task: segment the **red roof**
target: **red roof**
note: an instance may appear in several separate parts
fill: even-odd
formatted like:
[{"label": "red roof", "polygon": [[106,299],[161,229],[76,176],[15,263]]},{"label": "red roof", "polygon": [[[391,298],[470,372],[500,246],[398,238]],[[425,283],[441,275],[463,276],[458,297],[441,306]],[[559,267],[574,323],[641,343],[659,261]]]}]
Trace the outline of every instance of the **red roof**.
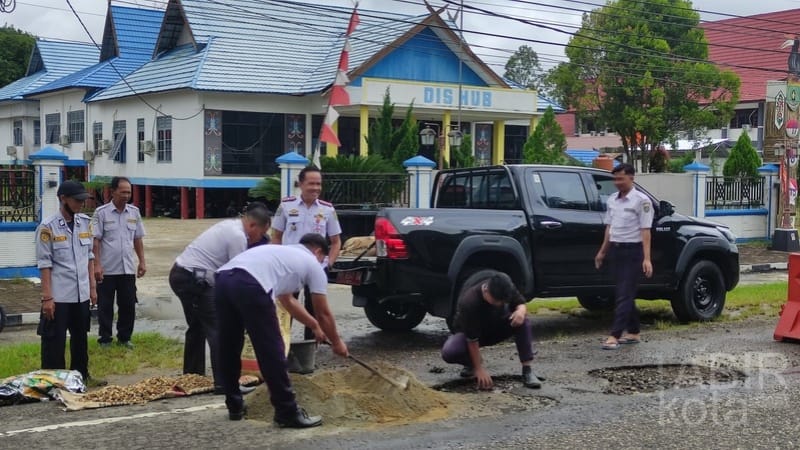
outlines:
[{"label": "red roof", "polygon": [[[766,82],[773,80],[782,80],[787,79],[790,48],[780,49],[782,43],[800,33],[800,9],[793,9],[744,17],[701,23],[700,27],[705,30],[705,35],[709,43],[709,59],[721,67],[729,69],[737,73],[741,79],[740,94],[740,102],[748,102],[764,100],[766,96]],[[746,66],[747,68],[726,66],[728,65]]]}]

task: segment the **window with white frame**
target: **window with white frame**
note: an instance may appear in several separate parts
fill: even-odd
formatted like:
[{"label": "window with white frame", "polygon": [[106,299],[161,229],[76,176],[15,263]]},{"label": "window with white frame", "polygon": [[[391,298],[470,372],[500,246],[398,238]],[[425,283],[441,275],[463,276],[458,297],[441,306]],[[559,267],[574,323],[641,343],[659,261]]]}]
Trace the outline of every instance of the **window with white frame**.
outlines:
[{"label": "window with white frame", "polygon": [[84,113],[83,109],[78,111],[71,111],[67,113],[68,134],[70,143],[84,143],[85,128]]},{"label": "window with white frame", "polygon": [[61,133],[60,113],[45,114],[45,132],[46,134],[45,143],[50,144],[59,143],[59,140]]},{"label": "window with white frame", "polygon": [[38,119],[34,119],[33,122],[34,143],[34,147],[40,147],[41,145],[41,121]]},{"label": "window with white frame", "polygon": [[23,120],[13,120],[13,146],[23,146]]},{"label": "window with white frame", "polygon": [[113,124],[112,130],[114,141],[110,156],[109,157],[116,162],[122,163],[126,162],[126,120],[121,120],[119,121],[114,121]]},{"label": "window with white frame", "polygon": [[92,127],[93,143],[93,147],[95,154],[99,153],[103,137],[103,129],[102,131],[103,126],[102,122],[94,122]]},{"label": "window with white frame", "polygon": [[172,118],[169,116],[157,118],[157,162],[172,162]]},{"label": "window with white frame", "polygon": [[137,121],[137,162],[144,162],[144,151],[145,129],[145,124],[143,118],[139,118]]}]

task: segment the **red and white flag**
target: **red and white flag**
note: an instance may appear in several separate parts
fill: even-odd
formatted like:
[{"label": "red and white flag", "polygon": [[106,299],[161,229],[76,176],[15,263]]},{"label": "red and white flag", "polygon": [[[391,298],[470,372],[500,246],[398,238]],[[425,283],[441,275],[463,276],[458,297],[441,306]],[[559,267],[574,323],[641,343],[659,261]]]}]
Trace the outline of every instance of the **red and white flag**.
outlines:
[{"label": "red and white flag", "polygon": [[[357,11],[358,3],[356,2],[350,18],[345,36],[345,42],[340,57],[334,82],[330,92],[329,104],[326,115],[320,134],[320,141],[324,142],[337,146],[341,145],[333,126],[339,115],[333,106],[350,105],[350,100],[349,95],[346,89],[346,85],[350,81],[347,75],[349,68],[349,54],[351,50],[350,37],[355,30],[360,21]],[[319,166],[319,148],[315,148],[313,159],[315,165]]]}]

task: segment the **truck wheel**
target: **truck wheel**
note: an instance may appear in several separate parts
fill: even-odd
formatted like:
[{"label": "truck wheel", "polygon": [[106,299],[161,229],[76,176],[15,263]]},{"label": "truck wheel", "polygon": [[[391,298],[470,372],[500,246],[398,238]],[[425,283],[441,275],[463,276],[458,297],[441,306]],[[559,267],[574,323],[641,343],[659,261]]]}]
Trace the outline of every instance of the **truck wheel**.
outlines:
[{"label": "truck wheel", "polygon": [[2,332],[6,324],[6,315],[4,310],[1,305],[0,308],[0,332]]},{"label": "truck wheel", "polygon": [[577,296],[578,301],[583,308],[589,311],[605,311],[613,309],[615,304],[614,297],[609,295],[607,296]]},{"label": "truck wheel", "polygon": [[701,260],[695,262],[689,269],[681,282],[677,291],[671,302],[673,310],[678,319],[683,322],[712,320],[720,315],[724,307],[726,292],[722,273],[717,265],[711,261]]},{"label": "truck wheel", "polygon": [[416,327],[424,318],[427,312],[422,306],[412,303],[393,303],[391,302],[381,303],[373,299],[364,306],[364,310],[367,318],[374,326],[386,331],[409,331]]}]

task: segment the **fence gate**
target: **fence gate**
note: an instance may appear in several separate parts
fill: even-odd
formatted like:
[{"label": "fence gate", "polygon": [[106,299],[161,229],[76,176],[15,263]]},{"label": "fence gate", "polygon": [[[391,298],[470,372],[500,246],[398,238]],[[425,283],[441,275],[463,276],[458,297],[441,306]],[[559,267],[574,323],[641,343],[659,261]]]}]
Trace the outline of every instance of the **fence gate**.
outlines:
[{"label": "fence gate", "polygon": [[0,168],[0,223],[7,222],[38,222],[37,212],[35,207],[36,203],[35,190],[35,173],[34,169],[27,167],[12,167],[8,168]]}]

